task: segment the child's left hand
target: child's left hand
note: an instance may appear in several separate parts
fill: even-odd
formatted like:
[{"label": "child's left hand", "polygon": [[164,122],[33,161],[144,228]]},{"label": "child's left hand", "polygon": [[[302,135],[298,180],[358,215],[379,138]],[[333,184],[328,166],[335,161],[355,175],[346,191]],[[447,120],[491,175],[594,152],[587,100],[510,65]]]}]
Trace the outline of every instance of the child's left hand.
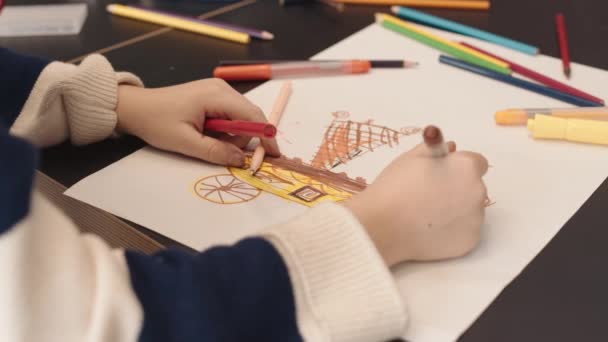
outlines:
[{"label": "child's left hand", "polygon": [[[117,130],[137,136],[151,145],[161,149],[179,153],[217,164],[240,167],[244,166],[244,154],[242,150],[250,141],[251,137],[240,137],[223,134],[216,134],[212,137],[203,133],[204,122],[206,118],[217,118],[263,122],[267,121],[261,109],[253,104],[223,81],[216,79],[206,79],[164,88],[141,88],[123,85],[119,87],[119,98],[116,111],[118,115]],[[279,157],[280,153],[275,139],[262,139],[262,143],[268,155]]]}]

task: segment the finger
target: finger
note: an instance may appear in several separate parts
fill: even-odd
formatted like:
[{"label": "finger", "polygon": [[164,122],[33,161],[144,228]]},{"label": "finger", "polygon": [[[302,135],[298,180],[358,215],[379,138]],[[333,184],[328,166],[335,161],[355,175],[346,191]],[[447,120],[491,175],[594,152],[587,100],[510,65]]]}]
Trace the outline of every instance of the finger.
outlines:
[{"label": "finger", "polygon": [[228,134],[223,133],[216,136],[214,137],[219,140],[230,143],[236,146],[241,149],[244,149],[249,143],[252,139],[251,137],[241,136],[236,136]]},{"label": "finger", "polygon": [[473,163],[473,167],[476,172],[478,176],[484,176],[486,173],[488,169],[488,162],[486,158],[482,155],[478,153],[467,151],[459,151],[461,152],[456,152],[456,153],[469,159]]},{"label": "finger", "polygon": [[215,94],[209,98],[205,105],[205,112],[217,114],[233,120],[241,120],[259,122],[268,122],[266,117],[261,109],[231,87],[225,81],[212,79],[208,81],[215,83]]},{"label": "finger", "polygon": [[[413,155],[418,156],[431,156],[434,154],[433,151],[438,144],[443,144],[443,135],[441,131],[438,127],[430,125],[425,128],[422,135],[423,137],[423,143],[417,145],[406,153]],[[440,147],[440,151],[436,154],[440,154],[445,151],[452,152],[456,151],[456,144],[453,142],[447,142],[444,147]]]},{"label": "finger", "polygon": [[189,129],[182,132],[182,140],[178,150],[180,153],[212,163],[222,165],[238,167],[242,167],[245,162],[245,157],[243,151],[233,144],[228,142],[226,142],[207,136],[202,135],[195,130]]},{"label": "finger", "polygon": [[276,139],[267,139],[263,138],[262,140],[261,138],[261,143],[265,150],[266,154],[271,156],[274,157],[280,157],[281,153],[277,143]]},{"label": "finger", "polygon": [[451,153],[455,152],[457,147],[456,143],[454,141],[450,141],[446,143],[448,148],[448,151]]},{"label": "finger", "polygon": [[482,181],[481,182],[480,199],[481,205],[483,208],[487,207],[490,200],[489,198],[486,184]]}]

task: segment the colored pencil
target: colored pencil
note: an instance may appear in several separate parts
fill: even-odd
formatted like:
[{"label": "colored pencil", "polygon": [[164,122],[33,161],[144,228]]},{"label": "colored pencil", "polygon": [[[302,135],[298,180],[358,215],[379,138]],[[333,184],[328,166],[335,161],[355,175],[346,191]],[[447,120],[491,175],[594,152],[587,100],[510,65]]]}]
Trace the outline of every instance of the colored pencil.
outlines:
[{"label": "colored pencil", "polygon": [[474,64],[476,64],[503,74],[510,74],[510,70],[508,64],[463,46],[459,44],[440,37],[418,28],[413,25],[392,16],[380,13],[376,13],[376,21],[386,28],[406,36],[419,42]]},{"label": "colored pencil", "polygon": [[556,29],[558,38],[560,53],[562,59],[563,71],[567,78],[570,78],[571,73],[569,52],[565,22],[564,16],[562,13],[558,13],[555,18],[556,24]]},{"label": "colored pencil", "polygon": [[[278,126],[292,91],[292,87],[291,82],[288,81],[283,83],[278,96],[276,99],[269,117],[269,123],[275,126]],[[256,148],[251,159],[250,167],[250,171],[253,176],[259,169],[263,161],[265,154],[265,150],[261,143],[256,147]]]},{"label": "colored pencil", "polygon": [[268,123],[234,120],[212,119],[206,119],[204,125],[204,130],[209,131],[229,133],[234,135],[243,136],[265,138],[274,138],[277,131],[275,126]]},{"label": "colored pencil", "polygon": [[316,0],[317,2],[325,5],[334,9],[339,12],[343,12],[345,7],[344,3],[332,0]]},{"label": "colored pencil", "polygon": [[175,17],[195,22],[199,22],[207,25],[214,26],[234,31],[239,32],[245,33],[254,38],[265,40],[270,40],[274,39],[274,34],[268,31],[255,29],[232,24],[225,23],[212,20],[201,19],[194,17],[185,16],[170,12],[155,9],[151,9],[146,7],[141,6],[133,5],[133,7],[153,12]]},{"label": "colored pencil", "polygon": [[480,1],[469,0],[465,1],[461,0],[336,0],[339,2],[350,4],[373,5],[400,5],[416,7],[437,8],[461,9],[478,10],[488,10],[490,7],[490,2],[479,0]]},{"label": "colored pencil", "polygon": [[449,65],[472,72],[476,74],[521,88],[563,101],[575,105],[585,107],[596,107],[600,106],[599,104],[550,88],[544,86],[507,75],[501,74],[488,69],[482,68],[468,62],[442,55],[439,59],[441,63]]},{"label": "colored pencil", "polygon": [[595,102],[603,105],[605,102],[601,99],[575,88],[546,76],[523,66],[490,53],[484,50],[467,43],[461,42],[461,44],[475,50],[493,57],[508,64],[512,71],[528,78],[536,81],[547,86],[563,92]]},{"label": "colored pencil", "polygon": [[183,19],[134,7],[116,4],[109,4],[106,8],[111,14],[137,20],[165,26],[177,29],[209,36],[230,41],[246,44],[250,42],[250,36],[244,33],[201,23]]},{"label": "colored pencil", "polygon": [[298,4],[302,4],[310,1],[308,0],[279,0],[279,4],[282,6],[294,5]]},{"label": "colored pencil", "polygon": [[483,40],[531,55],[535,55],[539,53],[539,48],[498,35],[462,24],[418,11],[404,7],[394,6],[390,9],[400,17],[414,21],[423,24],[477,38]]},{"label": "colored pencil", "polygon": [[[268,64],[293,63],[296,62],[307,62],[310,60],[223,60],[219,62],[219,66],[232,66],[245,65]],[[412,68],[418,66],[418,62],[409,61],[403,60],[369,60],[372,68]],[[328,62],[332,63],[337,62],[343,62],[348,60],[312,60],[318,62]]]},{"label": "colored pencil", "polygon": [[508,109],[496,112],[495,115],[495,120],[498,125],[525,125],[530,118],[534,118],[536,114],[548,115],[565,118],[572,118],[590,120],[597,120],[608,121],[608,107],[600,107],[580,108],[577,107],[573,108],[535,108],[513,109]]},{"label": "colored pencil", "polygon": [[2,11],[4,4],[3,0],[0,0],[0,13]]}]

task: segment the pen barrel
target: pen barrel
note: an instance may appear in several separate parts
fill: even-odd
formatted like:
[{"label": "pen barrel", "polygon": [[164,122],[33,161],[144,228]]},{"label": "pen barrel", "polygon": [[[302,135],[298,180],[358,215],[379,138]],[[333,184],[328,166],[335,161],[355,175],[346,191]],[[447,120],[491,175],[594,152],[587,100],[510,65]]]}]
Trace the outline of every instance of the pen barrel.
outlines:
[{"label": "pen barrel", "polygon": [[533,132],[533,137],[543,139],[558,139],[583,143],[608,145],[608,122],[602,121],[585,120],[577,119],[567,119],[554,117],[543,115],[536,115],[535,118],[528,121],[528,129]]},{"label": "pen barrel", "polygon": [[277,130],[274,125],[267,123],[245,121],[213,119],[209,119],[204,123],[205,130],[228,133],[239,136],[244,136],[266,138],[275,138]]},{"label": "pen barrel", "polygon": [[371,68],[371,63],[368,61],[356,60],[354,61],[344,61],[312,62],[301,62],[276,64],[271,66],[272,72],[272,78],[282,78],[298,76],[314,76],[367,73]]},{"label": "pen barrel", "polygon": [[[608,112],[604,111],[604,112],[600,111],[596,112],[592,111],[586,112],[554,112],[552,115],[556,117],[563,118],[580,119],[585,120],[608,121]],[[537,114],[542,114],[541,112]]]},{"label": "pen barrel", "polygon": [[270,80],[272,76],[271,65],[246,65],[244,66],[231,66],[219,67],[215,68],[214,73],[214,77],[222,79],[228,81],[237,81],[260,80]]}]

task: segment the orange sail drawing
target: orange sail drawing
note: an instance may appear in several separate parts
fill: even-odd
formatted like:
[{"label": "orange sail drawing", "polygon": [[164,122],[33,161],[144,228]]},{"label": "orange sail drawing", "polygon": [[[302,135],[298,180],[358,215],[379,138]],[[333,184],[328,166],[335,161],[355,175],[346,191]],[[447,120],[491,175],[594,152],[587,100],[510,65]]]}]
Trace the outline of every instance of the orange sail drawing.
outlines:
[{"label": "orange sail drawing", "polygon": [[360,157],[368,152],[372,152],[376,149],[382,146],[394,147],[398,145],[401,137],[413,135],[418,133],[422,130],[417,127],[405,127],[400,130],[396,130],[383,126],[374,124],[372,119],[364,122],[357,122],[348,120],[350,113],[343,111],[333,112],[333,120],[326,130],[323,136],[323,140],[317,152],[311,162],[311,166],[320,169],[330,170],[341,164],[345,164],[356,157]]}]

